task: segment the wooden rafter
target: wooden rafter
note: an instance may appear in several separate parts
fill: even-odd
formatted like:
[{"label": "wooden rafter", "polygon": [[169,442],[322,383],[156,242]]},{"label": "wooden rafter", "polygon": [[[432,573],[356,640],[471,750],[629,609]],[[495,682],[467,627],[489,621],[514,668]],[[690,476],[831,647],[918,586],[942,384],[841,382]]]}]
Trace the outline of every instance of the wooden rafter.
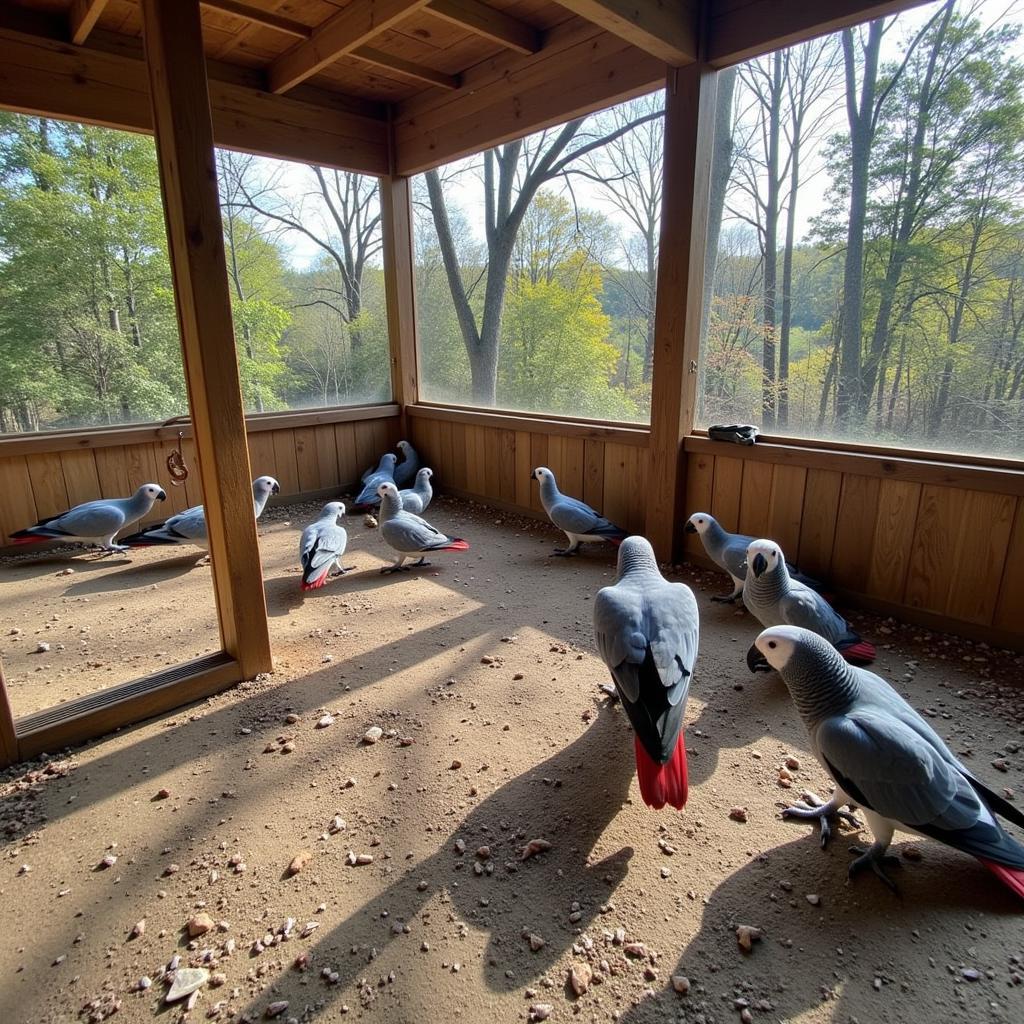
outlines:
[{"label": "wooden rafter", "polygon": [[690,63],[696,58],[697,18],[697,5],[687,0],[556,0],[560,5],[672,66],[682,66]]},{"label": "wooden rafter", "polygon": [[314,30],[309,39],[300,42],[275,60],[268,70],[269,91],[279,94],[289,90],[346,54],[350,53],[410,15],[425,6],[428,0],[355,0],[328,19]]},{"label": "wooden rafter", "polygon": [[[362,61],[423,83],[450,90],[459,87],[459,77],[438,71],[427,66],[392,55],[368,46],[359,46],[350,54]],[[261,25],[302,40],[309,40],[314,34],[314,28],[294,19],[235,0],[201,0],[203,6],[239,17],[253,24]]]},{"label": "wooden rafter", "polygon": [[70,33],[73,42],[78,45],[84,44],[106,6],[108,0],[74,0],[69,15]]},{"label": "wooden rafter", "polygon": [[532,26],[503,12],[490,7],[478,0],[432,0],[426,7],[431,14],[524,55],[532,54],[540,50],[542,45],[541,34]]}]

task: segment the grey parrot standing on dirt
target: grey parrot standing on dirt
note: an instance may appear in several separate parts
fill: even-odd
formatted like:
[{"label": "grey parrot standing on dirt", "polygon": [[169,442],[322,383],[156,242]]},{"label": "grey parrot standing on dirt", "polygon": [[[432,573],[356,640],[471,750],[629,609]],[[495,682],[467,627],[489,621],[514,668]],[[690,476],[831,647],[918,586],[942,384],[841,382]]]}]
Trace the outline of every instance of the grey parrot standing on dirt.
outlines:
[{"label": "grey parrot standing on dirt", "polygon": [[635,753],[641,794],[646,804],[659,810],[667,804],[681,810],[687,799],[687,764],[683,730],[686,702],[698,651],[699,629],[698,607],[692,591],[685,584],[667,582],[660,573],[652,546],[643,537],[629,536],[619,546],[616,584],[600,589],[594,604],[594,629],[598,651],[611,672],[617,690],[635,733]]},{"label": "grey parrot standing on dirt", "polygon": [[127,550],[126,544],[115,544],[112,539],[125,526],[145,516],[152,508],[155,501],[165,501],[166,493],[159,485],[150,483],[139,487],[131,498],[99,499],[78,505],[65,512],[39,520],[34,526],[18,531],[10,535],[15,544],[24,544],[51,541],[79,542],[101,547],[107,554]]},{"label": "grey parrot standing on dirt", "polygon": [[539,481],[541,502],[551,522],[559,529],[566,533],[570,545],[564,549],[555,549],[554,554],[563,556],[574,555],[583,541],[606,541],[618,546],[626,537],[627,533],[581,501],[563,494],[558,489],[553,471],[545,467],[537,467],[530,476]]},{"label": "grey parrot standing on dirt", "polygon": [[431,480],[433,473],[432,469],[425,467],[418,470],[413,488],[399,490],[403,509],[414,514],[421,515],[430,504],[433,494]]},{"label": "grey parrot standing on dirt", "polygon": [[364,486],[356,498],[354,503],[355,507],[366,507],[379,505],[378,487],[383,483],[388,482],[394,483],[394,475],[397,457],[394,453],[387,453],[382,456],[376,469],[364,476],[363,482]]},{"label": "grey parrot standing on dirt", "polygon": [[[729,533],[710,514],[699,512],[690,516],[685,527],[685,532],[698,535],[709,558],[732,578],[734,588],[731,594],[711,597],[713,602],[731,603],[741,596],[747,569],[746,557],[747,549],[755,538],[746,535]],[[820,582],[799,572],[794,565],[786,563],[792,578],[817,591],[821,590]]]},{"label": "grey parrot standing on dirt", "polygon": [[[850,629],[846,622],[821,595],[791,577],[780,547],[773,541],[761,539],[752,542],[747,549],[747,573],[742,592],[745,606],[764,626],[793,625],[809,629],[825,638],[848,660],[867,664],[876,657],[876,648]],[[747,662],[751,671],[767,667],[755,646],[748,651]]]},{"label": "grey parrot standing on dirt", "polygon": [[[340,576],[348,570],[340,563],[347,545],[347,531],[338,524],[338,519],[345,515],[345,504],[339,501],[326,503],[317,520],[303,530],[300,540],[300,560],[303,571],[301,590],[306,591],[323,587],[329,575]],[[332,573],[332,567],[337,567]]]},{"label": "grey parrot standing on dirt", "polygon": [[431,564],[425,560],[425,555],[433,551],[464,551],[469,549],[469,544],[464,540],[443,534],[419,516],[403,510],[401,498],[393,482],[386,482],[379,485],[378,492],[381,502],[379,522],[382,539],[397,552],[398,557],[394,565],[382,569],[381,573],[392,573],[406,568],[403,564],[408,558],[418,555],[418,560],[412,566],[423,566]]},{"label": "grey parrot standing on dirt", "polygon": [[883,867],[899,858],[884,856],[896,829],[932,838],[975,857],[1018,895],[1024,898],[1024,846],[1009,835],[995,818],[996,813],[1024,828],[1024,814],[978,780],[953,754],[933,729],[887,682],[869,671],[847,664],[831,644],[812,631],[792,626],[778,626],[764,630],[755,641],[756,647],[781,675],[808,730],[813,752],[838,786],[831,800],[815,808],[802,803],[783,812],[785,817],[816,818],[822,823],[822,845],[828,840],[827,823],[845,803],[862,807],[875,840],[869,850],[851,849],[859,855],[848,867],[851,876],[868,866],[895,890]]},{"label": "grey parrot standing on dirt", "polygon": [[[208,549],[208,537],[204,506],[199,504],[161,522],[150,526],[123,539],[123,543],[130,547],[141,547],[163,545],[195,545]],[[255,519],[259,519],[271,494],[279,494],[279,484],[272,476],[262,476],[253,481],[253,503]]]}]

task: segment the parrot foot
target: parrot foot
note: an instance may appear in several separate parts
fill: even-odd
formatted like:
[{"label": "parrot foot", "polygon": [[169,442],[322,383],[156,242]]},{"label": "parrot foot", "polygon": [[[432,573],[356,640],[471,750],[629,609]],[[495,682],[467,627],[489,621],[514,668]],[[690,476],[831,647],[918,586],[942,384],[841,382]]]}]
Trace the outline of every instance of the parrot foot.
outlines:
[{"label": "parrot foot", "polygon": [[556,549],[552,552],[556,556],[566,557],[578,554],[578,548]]},{"label": "parrot foot", "polygon": [[421,557],[417,562],[411,563],[410,567],[420,567],[429,566],[432,564],[423,557]]},{"label": "parrot foot", "polygon": [[853,879],[864,867],[869,867],[886,885],[894,894],[899,895],[899,889],[897,885],[885,872],[884,867],[900,867],[900,858],[894,855],[888,855],[884,853],[885,848],[876,844],[868,848],[857,846],[849,846],[849,852],[859,855],[850,864],[848,870],[848,878]]},{"label": "parrot foot", "polygon": [[380,570],[380,574],[393,574],[399,572],[407,572],[409,568],[408,566],[400,565],[395,565],[393,566],[385,567]]},{"label": "parrot foot", "polygon": [[715,595],[711,596],[710,600],[716,603],[733,604],[740,597],[742,592],[734,593],[728,595]]},{"label": "parrot foot", "polygon": [[606,684],[600,684],[599,688],[608,696],[610,705],[611,704],[617,703],[620,699],[617,691],[614,685],[605,683]]},{"label": "parrot foot", "polygon": [[833,824],[836,818],[841,818],[857,828],[861,827],[860,821],[852,813],[840,810],[830,801],[823,804],[814,794],[807,794],[808,799],[786,808],[782,812],[783,819],[815,820],[819,822],[821,836],[820,841],[822,849],[826,848],[833,835]]},{"label": "parrot foot", "polygon": [[357,566],[350,566],[346,567],[340,567],[329,574],[332,577],[338,577],[342,576],[348,572],[354,570]]}]

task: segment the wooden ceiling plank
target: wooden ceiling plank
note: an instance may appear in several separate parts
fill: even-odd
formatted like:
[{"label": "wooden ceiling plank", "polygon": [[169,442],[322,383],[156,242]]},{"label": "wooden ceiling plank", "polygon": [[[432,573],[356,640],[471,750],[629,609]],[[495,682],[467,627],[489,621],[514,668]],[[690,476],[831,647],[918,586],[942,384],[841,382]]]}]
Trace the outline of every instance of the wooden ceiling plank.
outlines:
[{"label": "wooden ceiling plank", "polygon": [[318,26],[308,40],[301,41],[274,61],[268,70],[268,82],[271,93],[281,94],[296,86],[345,54],[351,52],[385,30],[426,5],[429,0],[354,0],[350,4]]},{"label": "wooden ceiling plank", "polygon": [[313,29],[304,23],[277,13],[234,0],[201,0],[202,6],[228,14],[234,15],[249,22],[273,29],[300,39],[307,39],[313,34]]},{"label": "wooden ceiling plank", "polygon": [[429,85],[451,90],[458,89],[460,82],[459,76],[444,73],[423,65],[389,54],[368,46],[360,46],[350,54],[357,59]]},{"label": "wooden ceiling plank", "polygon": [[697,24],[698,13],[697,5],[688,0],[556,0],[560,5],[672,66],[682,66],[693,62],[696,58]]},{"label": "wooden ceiling plank", "polygon": [[77,45],[84,44],[107,4],[108,0],[75,0],[69,13],[69,21],[72,41]]},{"label": "wooden ceiling plank", "polygon": [[541,33],[531,25],[488,6],[478,0],[432,0],[426,7],[430,14],[463,28],[521,54],[528,55],[538,52],[542,45]]}]

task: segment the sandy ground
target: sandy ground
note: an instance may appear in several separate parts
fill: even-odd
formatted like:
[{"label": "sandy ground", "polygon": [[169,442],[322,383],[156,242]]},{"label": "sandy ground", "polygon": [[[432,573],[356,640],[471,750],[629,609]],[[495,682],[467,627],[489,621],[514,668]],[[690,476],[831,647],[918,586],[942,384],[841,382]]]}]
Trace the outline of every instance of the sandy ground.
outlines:
[{"label": "sandy ground", "polygon": [[[1020,1023],[1024,1018],[1024,906],[972,859],[921,841],[899,871],[900,898],[867,875],[847,884],[849,829],[824,852],[809,826],[781,821],[778,810],[804,788],[827,793],[827,777],[808,755],[805,735],[778,676],[749,676],[743,656],[756,628],[749,615],[708,602],[726,581],[709,573],[682,573],[696,588],[703,618],[701,652],[686,718],[692,790],[685,812],[652,812],[638,800],[628,724],[598,687],[607,679],[592,647],[590,601],[613,576],[610,550],[568,561],[549,558],[555,531],[477,506],[437,499],[428,516],[473,543],[468,555],[439,555],[430,569],[384,578],[381,539],[355,519],[350,527],[353,574],[304,599],[298,590],[297,537],[312,508],[272,509],[260,525],[277,669],[273,675],[75,751],[0,774],[0,1023],[96,1020],[119,1004],[114,1021],[185,1020],[182,1004],[165,1008],[163,972],[174,955],[214,973],[187,1020],[259,1018],[285,1000],[279,1020],[516,1021],[549,1004],[551,1020],[658,1022],[951,1020]],[[195,560],[154,550],[98,564],[55,556],[3,566],[3,627],[0,646],[20,713],[215,647],[209,568],[191,568]],[[902,689],[986,781],[1020,791],[1024,773],[1022,659],[866,616],[853,619],[882,648],[876,669]],[[588,991],[578,999],[566,982],[572,965],[594,972]],[[735,928],[742,923],[763,929],[749,956],[738,949]],[[214,930],[191,941],[182,927],[195,914],[209,914]],[[551,842],[551,850],[524,861],[519,852],[533,838]],[[790,790],[778,782],[786,757],[800,761]],[[285,870],[301,850],[313,856],[293,878]],[[33,654],[41,628],[53,642],[49,653]],[[385,731],[375,745],[360,742],[372,725]],[[689,978],[688,995],[673,991],[672,975]],[[729,818],[734,807],[746,808],[746,823]],[[350,866],[349,851],[373,861]]]}]

